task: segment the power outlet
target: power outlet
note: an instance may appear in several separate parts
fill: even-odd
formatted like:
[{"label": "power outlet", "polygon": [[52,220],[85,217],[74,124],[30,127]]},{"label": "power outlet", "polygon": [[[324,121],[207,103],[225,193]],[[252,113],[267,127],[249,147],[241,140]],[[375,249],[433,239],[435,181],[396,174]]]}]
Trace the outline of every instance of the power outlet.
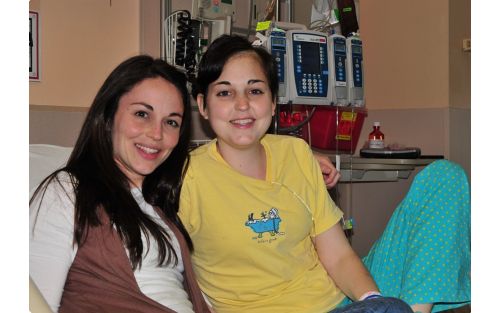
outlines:
[{"label": "power outlet", "polygon": [[469,38],[467,39],[463,39],[462,46],[463,51],[466,52],[470,52],[471,50],[471,39]]}]

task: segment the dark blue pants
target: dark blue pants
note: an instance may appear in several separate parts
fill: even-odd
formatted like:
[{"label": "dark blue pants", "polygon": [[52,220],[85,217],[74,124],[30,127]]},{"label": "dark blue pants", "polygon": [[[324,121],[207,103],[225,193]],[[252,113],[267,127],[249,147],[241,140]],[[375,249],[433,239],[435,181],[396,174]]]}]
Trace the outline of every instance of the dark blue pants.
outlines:
[{"label": "dark blue pants", "polygon": [[388,297],[381,297],[353,303],[347,305],[333,310],[327,313],[413,313],[413,312],[409,305],[400,299]]}]

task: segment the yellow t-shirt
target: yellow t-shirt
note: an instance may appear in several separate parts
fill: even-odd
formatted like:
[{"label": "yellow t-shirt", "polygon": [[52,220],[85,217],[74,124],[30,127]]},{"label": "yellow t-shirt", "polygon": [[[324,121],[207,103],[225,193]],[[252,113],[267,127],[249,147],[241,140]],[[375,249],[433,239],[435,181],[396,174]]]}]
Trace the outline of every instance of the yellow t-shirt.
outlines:
[{"label": "yellow t-shirt", "polygon": [[218,313],[231,312],[309,312],[326,312],[336,306],[345,297],[328,275],[319,260],[311,238],[335,225],[342,218],[342,213],[332,200],[326,189],[319,166],[310,149],[303,140],[288,136],[266,135],[261,141],[266,151],[267,163],[266,180],[259,180],[239,174],[228,165],[217,151],[215,140],[193,151],[181,194],[181,206],[179,215],[194,243],[193,262],[201,288],[209,298]]}]

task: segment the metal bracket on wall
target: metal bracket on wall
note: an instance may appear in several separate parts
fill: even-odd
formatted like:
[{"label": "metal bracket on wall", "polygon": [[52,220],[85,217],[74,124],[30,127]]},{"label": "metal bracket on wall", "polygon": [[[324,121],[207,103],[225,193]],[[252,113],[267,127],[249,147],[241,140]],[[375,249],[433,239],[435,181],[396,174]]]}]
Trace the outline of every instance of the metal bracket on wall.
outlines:
[{"label": "metal bracket on wall", "polygon": [[[397,181],[401,179],[408,179],[412,172],[416,167],[425,166],[439,158],[400,159],[392,159],[370,158],[355,157],[351,155],[341,155],[340,158],[341,159],[340,166],[341,177],[340,182],[344,183],[367,182],[372,182]],[[314,149],[318,152],[328,156],[334,163],[337,157],[334,151],[330,152],[326,150]]]},{"label": "metal bracket on wall", "polygon": [[340,169],[341,177],[340,182],[370,182],[397,181],[400,179],[407,179],[410,175],[413,169],[411,170],[360,170]]}]

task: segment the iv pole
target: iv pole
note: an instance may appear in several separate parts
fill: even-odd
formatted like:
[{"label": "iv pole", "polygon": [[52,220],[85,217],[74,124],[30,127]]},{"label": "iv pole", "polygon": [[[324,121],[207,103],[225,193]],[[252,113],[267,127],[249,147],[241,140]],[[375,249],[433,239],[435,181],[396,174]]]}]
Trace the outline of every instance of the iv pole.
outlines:
[{"label": "iv pole", "polygon": [[164,25],[163,25],[165,20],[172,12],[171,4],[171,0],[161,0],[160,5],[160,23],[161,27],[160,36],[160,55],[163,60],[166,60],[165,41],[165,30]]}]

